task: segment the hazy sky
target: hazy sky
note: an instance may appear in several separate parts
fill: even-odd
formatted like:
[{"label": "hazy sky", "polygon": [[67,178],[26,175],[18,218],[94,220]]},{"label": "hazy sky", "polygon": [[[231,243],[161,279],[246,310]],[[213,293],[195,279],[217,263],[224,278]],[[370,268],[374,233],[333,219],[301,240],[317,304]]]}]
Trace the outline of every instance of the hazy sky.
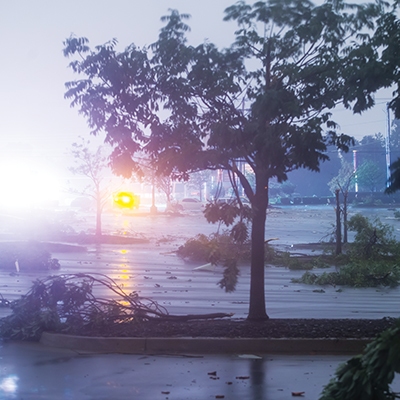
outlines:
[{"label": "hazy sky", "polygon": [[[196,44],[208,39],[221,47],[229,45],[233,39],[234,24],[222,21],[224,9],[235,1],[228,0],[89,0],[2,0],[0,4],[0,40],[2,55],[0,66],[0,154],[14,155],[18,153],[27,158],[38,157],[47,165],[57,167],[67,151],[79,135],[86,136],[89,130],[83,117],[78,114],[77,109],[71,109],[68,100],[63,99],[65,82],[77,78],[67,67],[69,61],[62,55],[63,41],[72,34],[88,37],[92,46],[102,44],[113,38],[117,38],[122,49],[133,42],[140,46],[154,42],[161,27],[160,16],[168,14],[169,7],[193,15],[190,21],[191,31],[189,38],[192,44]],[[353,117],[349,112],[339,111],[335,115],[344,130],[358,138],[380,132],[384,133],[386,128],[385,104],[388,99],[380,95],[377,107],[361,117]]]}]

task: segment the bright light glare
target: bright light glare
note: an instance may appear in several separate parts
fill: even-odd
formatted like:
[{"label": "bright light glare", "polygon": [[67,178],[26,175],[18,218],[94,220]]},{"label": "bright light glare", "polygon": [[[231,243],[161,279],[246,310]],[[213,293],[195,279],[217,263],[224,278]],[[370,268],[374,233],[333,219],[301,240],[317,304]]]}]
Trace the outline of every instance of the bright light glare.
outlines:
[{"label": "bright light glare", "polygon": [[18,387],[17,383],[19,379],[17,376],[12,375],[2,379],[0,382],[0,391],[4,392],[5,393],[12,394],[16,392]]},{"label": "bright light glare", "polygon": [[11,208],[27,208],[44,206],[57,199],[59,194],[59,186],[55,177],[49,171],[31,164],[19,161],[8,161],[2,160],[0,163],[0,186],[2,195],[0,198],[0,205]]},{"label": "bright light glare", "polygon": [[133,193],[127,192],[119,192],[115,194],[114,195],[114,203],[120,207],[123,208],[133,208],[135,204],[135,197]]}]

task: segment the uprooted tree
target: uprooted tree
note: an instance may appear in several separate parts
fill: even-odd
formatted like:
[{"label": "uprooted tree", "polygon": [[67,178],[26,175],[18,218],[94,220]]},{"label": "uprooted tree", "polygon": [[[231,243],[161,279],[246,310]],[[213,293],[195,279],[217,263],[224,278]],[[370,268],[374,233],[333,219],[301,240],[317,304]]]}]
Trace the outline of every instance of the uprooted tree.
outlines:
[{"label": "uprooted tree", "polygon": [[[175,10],[161,20],[165,23],[156,42],[147,47],[139,48],[134,43],[119,53],[116,39],[91,49],[86,38],[71,37],[65,41],[64,55],[73,58],[70,66],[82,79],[66,83],[66,97],[87,119],[93,134],[105,133],[105,142],[115,146],[111,158],[114,170],[128,176],[138,168],[133,155],[138,152],[146,152],[160,173],[185,180],[190,172],[208,169],[227,170],[239,180],[251,204],[251,271],[249,319],[267,319],[264,285],[264,247],[266,212],[269,200],[268,187],[272,177],[281,182],[287,180],[287,172],[300,168],[318,171],[320,163],[328,159],[327,146],[333,144],[345,151],[352,142],[350,137],[340,133],[329,111],[341,102],[359,112],[374,104],[365,100],[376,87],[360,92],[348,88],[349,73],[356,75],[359,71],[353,67],[352,58],[364,41],[357,33],[374,27],[373,23],[381,10],[380,5],[348,5],[341,0],[330,0],[319,6],[304,0],[270,0],[258,2],[251,6],[242,1],[226,9],[225,20],[237,22],[236,38],[231,47],[221,50],[208,41],[195,47],[187,44],[186,33],[190,29],[184,21],[190,17]],[[254,173],[255,183],[254,188],[237,165],[244,161]],[[241,237],[247,235],[246,224],[241,224]],[[236,268],[233,262],[226,268]]]}]

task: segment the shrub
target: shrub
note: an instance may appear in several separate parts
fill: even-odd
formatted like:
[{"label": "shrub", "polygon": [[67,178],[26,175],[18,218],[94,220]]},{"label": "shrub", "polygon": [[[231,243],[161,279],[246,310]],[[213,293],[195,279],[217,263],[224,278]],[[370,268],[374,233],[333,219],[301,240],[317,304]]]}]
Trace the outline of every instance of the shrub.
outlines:
[{"label": "shrub", "polygon": [[[215,265],[220,264],[224,266],[223,278],[217,283],[220,287],[225,289],[226,293],[234,291],[238,279],[239,271],[237,264],[238,262],[250,259],[250,243],[247,236],[247,226],[243,223],[239,221],[230,231],[226,231],[221,234],[212,234],[208,236],[201,234],[189,240],[183,245],[178,248],[177,253],[182,258],[198,262],[208,262]],[[265,254],[270,257],[273,253],[269,251]]]},{"label": "shrub", "polygon": [[400,266],[396,264],[392,264],[382,261],[381,262],[375,261],[360,261],[356,262],[354,261],[351,263],[341,267],[338,271],[332,272],[324,272],[323,274],[319,275],[307,271],[301,278],[292,280],[293,282],[298,283],[322,285],[341,285],[357,287],[367,287],[388,286],[393,287],[398,285],[400,280]]},{"label": "shrub", "polygon": [[348,230],[356,232],[354,242],[350,244],[348,252],[350,257],[354,259],[376,259],[388,256],[400,256],[398,243],[394,236],[394,231],[393,227],[387,224],[384,224],[377,218],[372,221],[360,214],[355,214],[348,222]]},{"label": "shrub", "polygon": [[[238,242],[232,233],[232,232],[226,231],[221,234],[212,234],[208,236],[201,234],[196,235],[194,238],[189,239],[181,246],[177,249],[177,255],[184,259],[195,262],[210,262],[215,264],[224,263],[224,259],[229,259],[233,256],[239,261],[250,261],[250,243],[247,239],[242,243]],[[265,263],[273,263],[281,257],[274,249],[274,248],[266,243],[265,246]],[[240,233],[237,234],[240,238]]]},{"label": "shrub", "polygon": [[181,258],[196,262],[208,262],[208,261],[213,250],[214,235],[207,236],[203,234],[199,234],[192,238],[186,241],[184,245],[180,246],[177,251],[177,253]]},{"label": "shrub", "polygon": [[293,280],[294,282],[321,285],[343,285],[357,287],[367,287],[386,286],[393,287],[398,285],[400,280],[400,265],[398,261],[400,254],[399,247],[399,243],[395,240],[392,227],[383,223],[378,219],[371,221],[358,213],[349,220],[348,225],[349,229],[356,232],[355,238],[353,243],[348,244],[347,253],[336,260],[343,264],[337,272],[324,273],[319,276],[312,274],[305,274],[299,279]]}]

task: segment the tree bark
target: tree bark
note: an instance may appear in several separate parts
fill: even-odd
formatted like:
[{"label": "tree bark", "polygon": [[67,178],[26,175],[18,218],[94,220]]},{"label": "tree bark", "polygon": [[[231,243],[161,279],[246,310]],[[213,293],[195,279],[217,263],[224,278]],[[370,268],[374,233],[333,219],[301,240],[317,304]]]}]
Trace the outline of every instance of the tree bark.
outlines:
[{"label": "tree bark", "polygon": [[347,219],[348,215],[347,207],[348,191],[344,191],[346,192],[343,192],[343,242],[345,245],[348,241],[348,223]]},{"label": "tree bark", "polygon": [[341,254],[342,252],[341,231],[341,219],[340,202],[339,195],[340,191],[338,188],[335,192],[336,200],[336,255]]},{"label": "tree bark", "polygon": [[268,202],[268,187],[264,184],[256,183],[256,192],[253,199],[252,204],[253,217],[252,218],[251,247],[251,267],[250,290],[250,298],[248,320],[264,320],[269,318],[266,312],[265,295],[265,280],[264,257],[265,247],[264,249],[266,213]]}]

